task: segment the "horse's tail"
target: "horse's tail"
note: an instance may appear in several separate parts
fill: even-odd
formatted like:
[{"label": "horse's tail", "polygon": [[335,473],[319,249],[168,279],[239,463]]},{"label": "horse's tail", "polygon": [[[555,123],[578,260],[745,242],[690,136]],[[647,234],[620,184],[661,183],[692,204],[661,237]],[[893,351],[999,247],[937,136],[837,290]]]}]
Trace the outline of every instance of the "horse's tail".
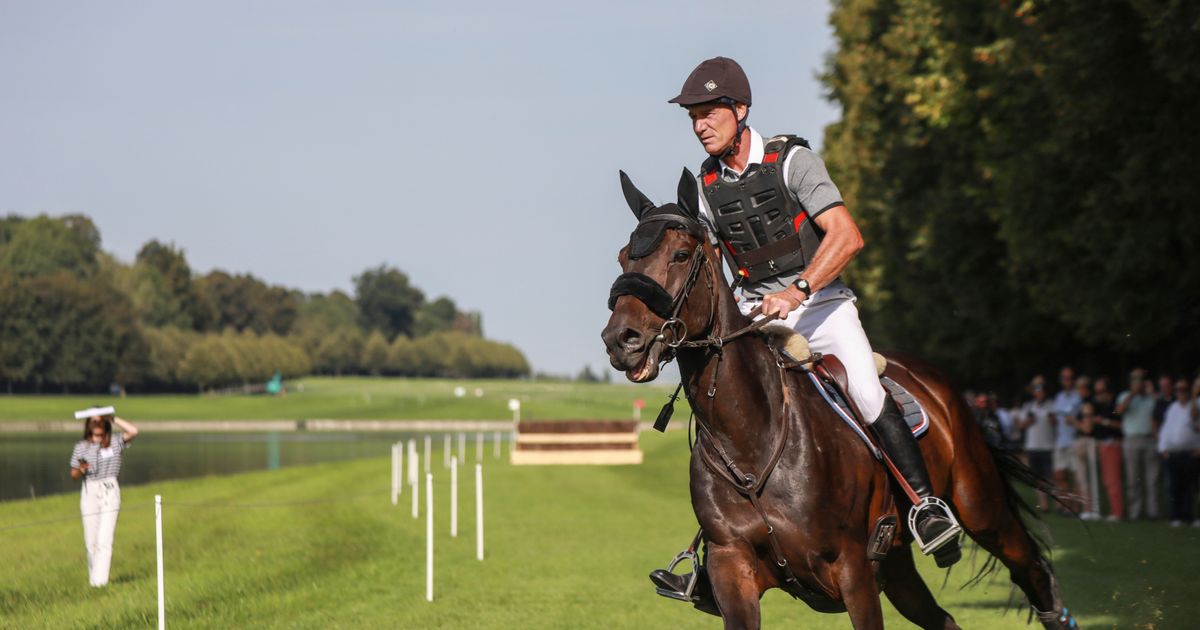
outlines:
[{"label": "horse's tail", "polygon": [[[1047,495],[1064,508],[1074,511],[1070,504],[1071,494],[1055,487],[1051,481],[1040,475],[1019,459],[1015,451],[988,440],[987,447],[1000,476],[1004,500],[1008,508],[1021,522],[1026,532],[1034,543],[1039,559],[1050,567],[1050,546],[1047,540],[1047,531],[1042,522],[1039,514],[1019,492],[1016,485],[1020,484]],[[976,575],[969,580],[965,586],[978,583],[986,576],[999,569],[999,560],[994,556],[989,556]]]}]

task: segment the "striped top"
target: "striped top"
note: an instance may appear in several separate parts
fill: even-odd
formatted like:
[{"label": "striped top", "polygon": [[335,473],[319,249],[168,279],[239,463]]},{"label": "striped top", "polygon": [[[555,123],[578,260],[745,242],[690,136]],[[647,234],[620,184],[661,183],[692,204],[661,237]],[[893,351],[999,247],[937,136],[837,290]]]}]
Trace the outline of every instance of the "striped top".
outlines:
[{"label": "striped top", "polygon": [[70,463],[70,468],[78,468],[81,461],[86,460],[90,466],[86,473],[85,480],[95,480],[111,478],[117,478],[120,471],[123,453],[129,446],[123,433],[116,433],[111,436],[109,448],[105,449],[98,443],[81,440],[75,444],[72,453]]}]

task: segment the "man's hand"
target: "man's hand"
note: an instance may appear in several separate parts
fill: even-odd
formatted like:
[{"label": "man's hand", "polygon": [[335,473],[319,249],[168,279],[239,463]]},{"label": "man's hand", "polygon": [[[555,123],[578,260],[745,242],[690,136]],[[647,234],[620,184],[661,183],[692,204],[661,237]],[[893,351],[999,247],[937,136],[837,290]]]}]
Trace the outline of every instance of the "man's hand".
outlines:
[{"label": "man's hand", "polygon": [[85,473],[89,470],[90,466],[89,462],[85,460],[81,460],[78,468],[81,473]]},{"label": "man's hand", "polygon": [[762,303],[762,314],[767,317],[778,315],[779,319],[785,318],[800,306],[806,298],[805,294],[793,285],[784,290],[764,296]]}]

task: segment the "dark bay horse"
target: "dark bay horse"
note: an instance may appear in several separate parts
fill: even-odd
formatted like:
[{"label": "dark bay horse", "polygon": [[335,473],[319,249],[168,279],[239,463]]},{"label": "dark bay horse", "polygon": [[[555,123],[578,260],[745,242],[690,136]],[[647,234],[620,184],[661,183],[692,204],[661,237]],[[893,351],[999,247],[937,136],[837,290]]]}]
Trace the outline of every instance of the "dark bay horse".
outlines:
[{"label": "dark bay horse", "polygon": [[[706,565],[713,592],[726,628],[759,628],[761,595],[770,588],[781,588],[822,612],[847,611],[855,628],[883,628],[880,589],[906,618],[922,628],[958,628],[952,616],[939,606],[915,568],[907,529],[895,536],[883,560],[869,560],[867,546],[876,519],[890,510],[905,514],[910,504],[855,432],[837,417],[804,374],[779,368],[778,357],[756,334],[719,344],[705,343],[749,326],[720,270],[721,258],[698,221],[696,181],[685,169],[678,191],[678,204],[654,205],[621,174],[625,195],[640,224],[618,257],[629,291],[613,291],[612,315],[602,335],[612,364],[634,382],[656,379],[662,362],[677,358],[683,383],[701,429],[690,462],[690,490],[694,511],[707,540]],[[885,374],[908,389],[926,409],[932,426],[920,442],[936,494],[952,505],[966,533],[1007,568],[1046,628],[1077,628],[1064,606],[1043,547],[1030,535],[1018,511],[1028,506],[1014,493],[1013,479],[1036,484],[1038,479],[1010,456],[989,448],[963,400],[934,369],[914,359],[888,356]],[[728,457],[733,470],[761,476],[749,491],[739,487],[714,463],[714,447]]]}]

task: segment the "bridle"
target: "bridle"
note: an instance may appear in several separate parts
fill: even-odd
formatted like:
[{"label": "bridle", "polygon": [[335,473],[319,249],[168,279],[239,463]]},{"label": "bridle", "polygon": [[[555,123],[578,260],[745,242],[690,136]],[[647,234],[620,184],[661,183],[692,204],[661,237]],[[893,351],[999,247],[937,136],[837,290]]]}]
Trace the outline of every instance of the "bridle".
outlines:
[{"label": "bridle", "polygon": [[618,298],[623,295],[629,295],[640,300],[653,312],[664,319],[658,333],[650,343],[663,343],[669,349],[660,356],[660,367],[674,359],[675,351],[680,347],[692,347],[696,342],[689,340],[687,325],[679,316],[703,268],[710,296],[710,304],[708,320],[701,332],[710,332],[715,319],[717,307],[717,294],[715,290],[715,272],[711,261],[704,251],[704,244],[707,233],[698,221],[678,214],[656,214],[642,219],[638,225],[656,222],[677,223],[686,232],[699,241],[692,251],[690,267],[683,283],[673,296],[654,279],[637,272],[623,273],[615,280],[610,290],[609,309],[613,309]]}]

